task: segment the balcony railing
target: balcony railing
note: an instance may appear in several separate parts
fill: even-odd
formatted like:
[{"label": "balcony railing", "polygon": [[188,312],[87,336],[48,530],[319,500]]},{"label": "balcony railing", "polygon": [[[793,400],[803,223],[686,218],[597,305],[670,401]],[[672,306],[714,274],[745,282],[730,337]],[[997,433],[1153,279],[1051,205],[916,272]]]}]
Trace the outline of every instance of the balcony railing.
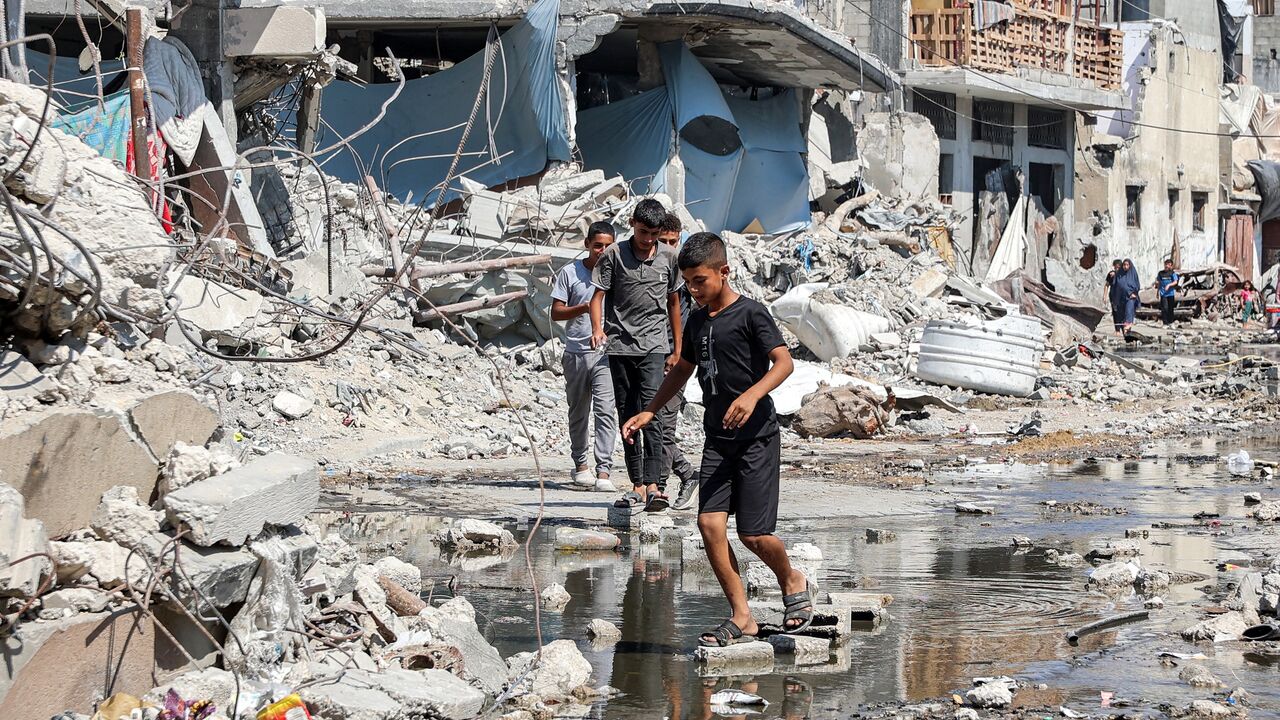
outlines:
[{"label": "balcony railing", "polygon": [[1123,64],[1123,34],[1085,19],[1071,20],[1071,0],[1016,0],[1013,6],[1013,17],[981,29],[976,28],[973,7],[911,11],[912,57],[923,66],[963,66],[992,73],[1011,73],[1023,68],[1046,70],[1087,80],[1104,90],[1120,90]]}]

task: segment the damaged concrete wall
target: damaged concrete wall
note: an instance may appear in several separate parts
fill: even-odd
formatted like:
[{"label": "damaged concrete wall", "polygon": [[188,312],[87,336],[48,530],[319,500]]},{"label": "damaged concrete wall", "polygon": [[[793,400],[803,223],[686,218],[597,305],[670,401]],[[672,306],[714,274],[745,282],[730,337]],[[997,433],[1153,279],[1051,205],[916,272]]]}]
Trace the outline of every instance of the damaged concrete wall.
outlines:
[{"label": "damaged concrete wall", "polygon": [[857,135],[857,152],[863,166],[863,179],[883,194],[909,199],[938,198],[939,139],[931,123],[922,115],[911,113],[871,113],[866,116],[864,123]]},{"label": "damaged concrete wall", "polygon": [[[1126,48],[1140,47],[1137,53],[1127,49],[1126,58],[1135,65],[1126,69],[1126,88],[1135,100],[1133,116],[1141,123],[1105,120],[1083,130],[1076,167],[1081,189],[1076,199],[1080,223],[1075,226],[1078,237],[1089,237],[1100,224],[1109,225],[1109,232],[1094,238],[1100,265],[1109,264],[1111,258],[1132,257],[1144,282],[1152,282],[1165,257],[1169,257],[1176,237],[1180,243],[1181,267],[1194,270],[1218,258],[1217,206],[1221,200],[1220,183],[1222,145],[1209,137],[1159,129],[1173,127],[1216,133],[1219,129],[1218,87],[1221,75],[1220,48],[1192,40],[1195,36],[1167,23],[1125,23]],[[1192,210],[1198,198],[1203,201],[1203,229],[1198,229]],[[1127,218],[1129,195],[1137,193],[1137,221]],[[1105,207],[1105,220],[1089,212]]]}]

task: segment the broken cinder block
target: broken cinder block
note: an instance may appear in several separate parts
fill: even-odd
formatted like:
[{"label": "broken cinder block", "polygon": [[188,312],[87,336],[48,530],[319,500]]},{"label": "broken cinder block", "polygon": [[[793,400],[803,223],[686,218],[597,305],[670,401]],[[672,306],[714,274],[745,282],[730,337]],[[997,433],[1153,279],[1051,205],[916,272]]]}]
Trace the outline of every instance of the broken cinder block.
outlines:
[{"label": "broken cinder block", "polygon": [[749,673],[772,672],[774,660],[774,646],[768,642],[750,641],[723,647],[699,647],[694,651],[695,658],[702,663],[706,671],[734,670]]},{"label": "broken cinder block", "polygon": [[193,483],[168,494],[163,500],[171,525],[190,528],[189,538],[196,544],[207,546],[217,543],[240,545],[261,533],[265,526],[300,523],[316,506],[320,497],[316,462],[280,453],[272,453],[227,473]]}]

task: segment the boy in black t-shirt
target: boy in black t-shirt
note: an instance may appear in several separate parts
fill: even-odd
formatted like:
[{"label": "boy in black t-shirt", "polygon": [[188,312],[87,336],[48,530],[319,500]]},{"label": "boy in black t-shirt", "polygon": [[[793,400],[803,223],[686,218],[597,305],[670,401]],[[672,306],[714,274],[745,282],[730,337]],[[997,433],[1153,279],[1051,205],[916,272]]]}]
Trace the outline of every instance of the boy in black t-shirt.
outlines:
[{"label": "boy in black t-shirt", "polygon": [[784,630],[791,633],[805,629],[813,619],[813,587],[800,571],[791,566],[784,543],[775,535],[779,495],[780,441],[774,406],[768,395],[790,375],[794,366],[778,327],[763,305],[734,291],[727,281],[730,273],[724,243],[717,235],[703,232],[689,237],[677,260],[690,294],[702,307],[692,313],[684,330],[681,357],[646,410],[625,422],[622,434],[628,443],[682,387],[696,369],[704,398],[706,440],[702,458],[698,524],[709,560],[733,611],[730,619],[700,637],[701,645],[724,646],[755,639],[759,629],[750,612],[737,561],[727,538],[728,515],[735,514],[739,539],[776,573],[785,600]]}]

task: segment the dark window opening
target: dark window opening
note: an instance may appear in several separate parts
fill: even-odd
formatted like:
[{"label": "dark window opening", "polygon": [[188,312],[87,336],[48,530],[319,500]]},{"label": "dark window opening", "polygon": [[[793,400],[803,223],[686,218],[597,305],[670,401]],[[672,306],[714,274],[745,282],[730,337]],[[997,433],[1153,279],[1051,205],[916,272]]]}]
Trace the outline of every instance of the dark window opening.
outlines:
[{"label": "dark window opening", "polygon": [[934,127],[939,139],[956,140],[956,98],[955,94],[918,90],[914,91],[913,106],[915,112],[926,117]]},{"label": "dark window opening", "polygon": [[1180,192],[1176,188],[1168,190],[1169,219],[1176,222],[1177,218],[1177,214]]},{"label": "dark window opening", "polygon": [[939,158],[939,176],[938,191],[940,200],[945,204],[950,205],[954,190],[954,155],[950,154],[941,154]]},{"label": "dark window opening", "polygon": [[1143,188],[1139,186],[1130,185],[1126,187],[1126,226],[1129,228],[1140,228],[1142,219],[1141,214],[1141,197]]},{"label": "dark window opening", "polygon": [[1192,202],[1193,230],[1198,231],[1205,231],[1205,222],[1206,208],[1208,204],[1209,194],[1206,192],[1192,192]]},{"label": "dark window opening", "polygon": [[1007,102],[984,100],[974,100],[973,108],[972,139],[976,141],[984,141],[996,144],[1009,146],[1013,145],[1013,105]]},{"label": "dark window opening", "polygon": [[1061,166],[1042,163],[1029,163],[1028,187],[1031,195],[1038,199],[1046,214],[1051,216],[1056,213],[1059,205],[1057,171]]},{"label": "dark window opening", "polygon": [[1086,244],[1083,249],[1079,264],[1083,270],[1090,270],[1097,264],[1098,251],[1096,245],[1090,244]]},{"label": "dark window opening", "polygon": [[1028,106],[1028,144],[1032,146],[1064,150],[1068,149],[1067,111],[1057,109]]}]

